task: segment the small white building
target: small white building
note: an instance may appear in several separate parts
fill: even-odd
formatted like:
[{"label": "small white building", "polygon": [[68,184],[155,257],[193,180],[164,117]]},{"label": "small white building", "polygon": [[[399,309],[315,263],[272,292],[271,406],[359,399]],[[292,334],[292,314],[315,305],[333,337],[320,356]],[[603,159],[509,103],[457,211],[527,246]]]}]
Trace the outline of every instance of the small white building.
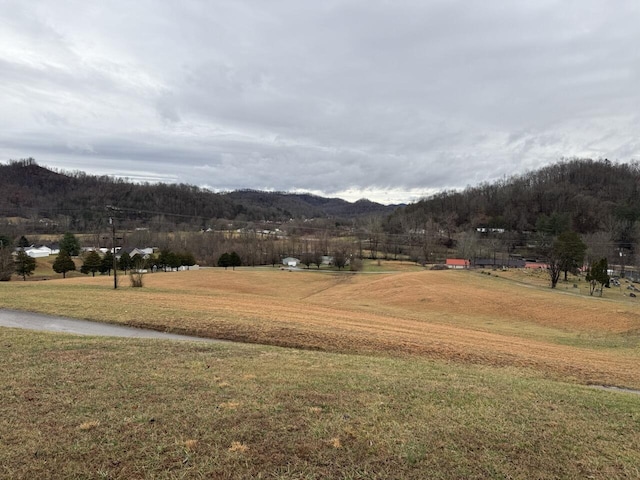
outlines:
[{"label": "small white building", "polygon": [[297,267],[300,262],[300,260],[296,258],[292,257],[287,257],[282,260],[282,264],[289,267]]},{"label": "small white building", "polygon": [[137,255],[141,257],[146,259],[150,257],[153,253],[153,248],[151,247],[148,247],[144,248],[136,248],[132,249],[129,253],[130,257]]},{"label": "small white building", "polygon": [[32,245],[32,246],[24,248],[24,252],[30,257],[35,258],[40,258],[47,257],[52,254],[52,250],[48,247],[44,246],[36,247]]},{"label": "small white building", "polygon": [[180,271],[200,270],[200,266],[196,264],[197,265],[187,266],[181,266],[176,270]]},{"label": "small white building", "polygon": [[117,253],[120,251],[121,247],[116,246],[115,249],[111,248],[101,247],[99,250],[103,255],[109,252],[114,253],[114,249],[116,254]]}]

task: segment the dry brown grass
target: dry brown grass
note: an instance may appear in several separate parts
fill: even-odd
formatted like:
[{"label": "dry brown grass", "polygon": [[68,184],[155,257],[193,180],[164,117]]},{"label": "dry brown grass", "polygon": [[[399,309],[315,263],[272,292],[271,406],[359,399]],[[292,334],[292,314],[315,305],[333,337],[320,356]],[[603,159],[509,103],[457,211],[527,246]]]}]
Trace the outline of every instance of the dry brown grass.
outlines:
[{"label": "dry brown grass", "polygon": [[[551,380],[529,370],[441,362],[415,357],[348,355],[257,345],[85,337],[0,328],[0,386],[3,414],[0,418],[0,478],[144,478],[167,479],[201,478],[246,479],[385,479],[420,480],[426,478],[468,479],[591,478],[595,479],[640,478],[640,412],[636,395],[608,392]],[[219,407],[238,402],[237,408]]]},{"label": "dry brown grass", "polygon": [[7,299],[0,301],[1,306],[114,322],[241,341],[342,352],[405,354],[488,365],[526,367],[578,382],[640,387],[639,353],[640,308],[628,299],[602,299],[570,294],[471,272],[427,271],[387,274],[331,274],[311,272],[291,272],[268,269],[226,271],[215,270],[147,275],[144,289],[121,288],[113,292],[110,277],[79,278],[22,285],[19,281],[9,285]]}]

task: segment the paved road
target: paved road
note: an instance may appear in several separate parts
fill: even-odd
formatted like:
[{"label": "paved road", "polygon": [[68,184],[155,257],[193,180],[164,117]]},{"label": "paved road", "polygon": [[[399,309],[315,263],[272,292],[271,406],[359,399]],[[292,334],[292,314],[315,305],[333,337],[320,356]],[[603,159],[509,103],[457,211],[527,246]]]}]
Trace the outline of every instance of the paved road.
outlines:
[{"label": "paved road", "polygon": [[81,335],[104,336],[136,338],[149,338],[209,342],[220,342],[221,340],[174,334],[138,328],[61,317],[4,309],[0,309],[0,327],[9,327],[33,330],[68,333]]}]

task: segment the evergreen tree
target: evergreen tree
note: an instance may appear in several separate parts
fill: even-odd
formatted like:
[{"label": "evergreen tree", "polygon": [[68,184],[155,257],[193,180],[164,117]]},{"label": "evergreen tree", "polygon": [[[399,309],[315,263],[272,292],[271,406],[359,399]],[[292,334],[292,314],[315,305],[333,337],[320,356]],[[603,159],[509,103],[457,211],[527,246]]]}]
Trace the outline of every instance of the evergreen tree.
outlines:
[{"label": "evergreen tree", "polygon": [[113,254],[109,250],[102,258],[101,260],[100,273],[103,274],[108,273],[106,274],[111,275],[111,271],[113,268],[114,259]]},{"label": "evergreen tree", "polygon": [[596,289],[598,284],[600,284],[600,296],[602,296],[603,288],[609,285],[610,278],[608,274],[608,263],[606,258],[599,259],[599,261],[592,263],[587,273],[586,278],[590,285],[590,295],[592,295]]},{"label": "evergreen tree", "polygon": [[539,234],[543,233],[552,237],[557,236],[569,229],[570,223],[569,214],[554,212],[551,216],[541,215],[536,219],[536,230]]},{"label": "evergreen tree", "polygon": [[157,259],[157,263],[158,267],[162,269],[166,272],[168,267],[172,264],[172,253],[169,249],[161,249],[158,255]]},{"label": "evergreen tree", "polygon": [[181,265],[181,259],[179,255],[177,253],[170,251],[167,256],[167,266],[172,270],[176,269],[177,271]]},{"label": "evergreen tree", "polygon": [[219,267],[224,267],[226,271],[226,269],[230,266],[231,266],[231,259],[229,254],[225,252],[219,258],[217,263]]},{"label": "evergreen tree", "polygon": [[8,236],[4,235],[0,235],[0,248],[5,247],[11,247],[13,243],[11,239]]},{"label": "evergreen tree", "polygon": [[125,275],[127,272],[127,270],[131,269],[133,265],[133,262],[128,252],[124,252],[120,257],[118,264],[119,268],[124,271]]},{"label": "evergreen tree", "polygon": [[100,255],[95,251],[91,251],[85,258],[83,264],[81,268],[81,273],[85,274],[92,273],[92,276],[95,277],[95,273],[100,269],[102,261]]},{"label": "evergreen tree", "polygon": [[554,243],[554,249],[558,258],[561,270],[564,271],[564,279],[566,282],[568,271],[573,271],[582,266],[582,265],[587,247],[576,232],[572,231],[565,231],[558,236]]},{"label": "evergreen tree", "polygon": [[28,255],[24,251],[20,251],[17,255],[15,261],[15,271],[18,275],[22,276],[24,281],[26,281],[26,277],[32,275],[32,274],[36,267],[36,260]]},{"label": "evergreen tree", "polygon": [[57,273],[62,273],[64,278],[66,278],[66,273],[70,271],[76,271],[76,266],[72,259],[66,250],[61,250],[53,264],[53,270]]},{"label": "evergreen tree", "polygon": [[18,241],[18,247],[23,248],[29,247],[30,245],[30,244],[27,238],[24,235],[20,237],[20,238]]},{"label": "evergreen tree", "polygon": [[64,250],[71,256],[75,256],[79,255],[81,249],[79,241],[71,232],[67,232],[59,242],[60,250]]},{"label": "evergreen tree", "polygon": [[230,267],[231,265],[235,271],[235,266],[241,266],[241,259],[239,255],[234,251],[233,250],[229,257],[230,263]]},{"label": "evergreen tree", "polygon": [[184,266],[188,267],[192,266],[196,264],[196,261],[194,255],[190,252],[183,252],[179,254],[178,255],[178,256],[180,260],[180,266]]}]

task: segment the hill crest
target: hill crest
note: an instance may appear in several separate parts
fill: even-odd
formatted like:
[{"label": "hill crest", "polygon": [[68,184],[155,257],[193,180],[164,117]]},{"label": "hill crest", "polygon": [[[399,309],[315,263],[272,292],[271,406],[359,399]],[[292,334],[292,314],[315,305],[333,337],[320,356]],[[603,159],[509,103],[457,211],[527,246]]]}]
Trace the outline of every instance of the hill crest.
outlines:
[{"label": "hill crest", "polygon": [[368,201],[349,202],[338,198],[327,198],[305,193],[295,193],[240,190],[218,194],[196,186],[182,184],[144,183],[133,183],[120,178],[90,175],[83,172],[59,172],[39,165],[32,158],[0,164],[0,217],[32,217],[56,219],[66,224],[68,229],[79,231],[90,230],[104,213],[106,205],[113,205],[121,209],[134,212],[132,220],[142,225],[151,216],[163,216],[167,222],[175,224],[184,223],[205,227],[215,220],[262,222],[267,221],[279,222],[297,219],[333,218],[340,220],[347,220],[369,215],[381,215],[391,213],[397,207],[383,205]]}]

